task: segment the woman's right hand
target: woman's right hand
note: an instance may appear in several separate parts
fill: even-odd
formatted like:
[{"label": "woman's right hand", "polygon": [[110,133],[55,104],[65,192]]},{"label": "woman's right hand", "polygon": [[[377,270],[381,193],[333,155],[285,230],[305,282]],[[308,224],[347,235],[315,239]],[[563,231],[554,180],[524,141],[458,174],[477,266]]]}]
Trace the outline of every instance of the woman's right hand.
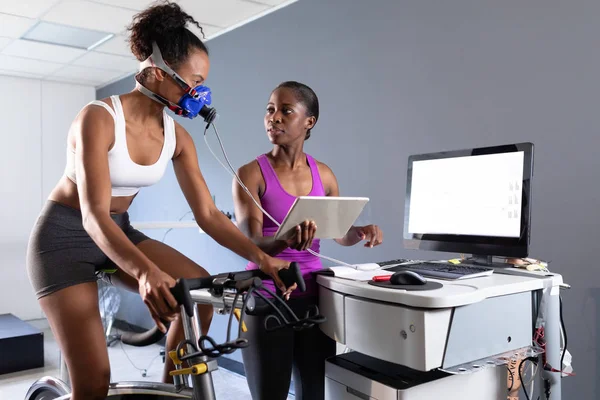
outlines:
[{"label": "woman's right hand", "polygon": [[299,251],[303,251],[311,247],[317,227],[315,222],[307,220],[302,223],[296,226],[295,230],[292,232],[290,237],[286,241],[289,248],[294,249]]},{"label": "woman's right hand", "polygon": [[172,277],[161,270],[155,265],[142,274],[138,281],[140,294],[144,302],[150,311],[151,315],[159,329],[165,334],[167,329],[161,320],[170,321],[174,320],[178,312],[178,306],[177,302],[171,293],[170,288],[174,287],[176,282]]},{"label": "woman's right hand", "polygon": [[286,269],[290,267],[290,262],[268,256],[260,262],[259,266],[260,270],[270,276],[273,280],[275,285],[282,293],[285,298],[289,299],[290,293],[298,287],[296,283],[287,288],[279,276],[279,271],[282,269]]}]

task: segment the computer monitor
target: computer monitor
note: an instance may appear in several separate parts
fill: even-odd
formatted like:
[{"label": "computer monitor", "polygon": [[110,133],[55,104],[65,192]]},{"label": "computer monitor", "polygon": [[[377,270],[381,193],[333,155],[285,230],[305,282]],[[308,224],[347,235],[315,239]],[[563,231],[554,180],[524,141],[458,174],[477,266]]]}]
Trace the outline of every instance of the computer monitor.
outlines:
[{"label": "computer monitor", "polygon": [[427,154],[411,155],[408,160],[404,228],[404,243],[406,248],[434,251],[472,254],[471,261],[476,264],[495,266],[492,262],[492,256],[513,257],[527,257],[530,237],[531,183],[533,171],[533,153],[534,147],[532,143],[519,143],[508,145],[440,152]]}]

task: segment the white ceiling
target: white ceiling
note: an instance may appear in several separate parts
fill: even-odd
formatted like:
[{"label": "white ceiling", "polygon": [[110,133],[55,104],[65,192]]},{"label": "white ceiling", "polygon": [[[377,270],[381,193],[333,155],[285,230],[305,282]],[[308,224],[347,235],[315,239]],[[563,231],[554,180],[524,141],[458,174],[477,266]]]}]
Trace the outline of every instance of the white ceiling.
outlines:
[{"label": "white ceiling", "polygon": [[[134,15],[152,4],[155,0],[0,0],[0,75],[16,76],[87,85],[99,88],[123,78],[137,71],[139,63],[132,55],[128,47],[126,26],[130,24]],[[174,0],[188,13],[198,21],[202,27],[207,41],[211,39],[292,3],[298,0]],[[43,21],[115,34],[113,38],[90,50],[44,43],[21,39],[39,21]],[[196,26],[189,26],[190,30],[202,38]]]}]

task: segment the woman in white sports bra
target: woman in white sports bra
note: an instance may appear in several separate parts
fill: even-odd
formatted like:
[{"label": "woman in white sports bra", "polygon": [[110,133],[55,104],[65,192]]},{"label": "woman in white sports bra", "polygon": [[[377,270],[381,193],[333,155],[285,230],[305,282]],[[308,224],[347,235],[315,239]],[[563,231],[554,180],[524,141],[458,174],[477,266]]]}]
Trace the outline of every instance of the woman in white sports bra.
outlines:
[{"label": "woman in white sports bra", "polygon": [[[284,293],[289,293],[294,287],[286,288],[277,276],[278,269],[289,267],[289,262],[268,256],[240,231],[216,208],[199,168],[195,146],[190,134],[167,114],[165,106],[180,115],[192,116],[199,111],[185,102],[197,93],[210,94],[203,85],[209,70],[208,51],[200,39],[186,28],[187,23],[199,24],[174,3],[162,3],[137,14],[129,29],[131,50],[141,63],[135,91],[90,103],[76,117],[69,131],[65,173],[50,195],[32,231],[27,256],[27,267],[30,280],[67,363],[73,390],[72,400],[104,399],[108,390],[110,371],[107,349],[98,305],[97,280],[106,269],[114,269],[110,280],[140,293],[157,325],[164,331],[160,318],[174,321],[167,337],[168,351],[184,338],[176,302],[169,291],[179,277],[191,278],[209,275],[204,269],[171,247],[149,238],[130,226],[127,211],[140,188],[158,182],[163,175],[168,162],[172,160],[178,181],[200,227],[220,244],[244,258],[260,265],[262,270],[272,276]],[[212,307],[199,307],[203,334],[207,333],[212,316]],[[173,379],[167,374],[174,366],[167,356],[163,380],[168,383]]]}]

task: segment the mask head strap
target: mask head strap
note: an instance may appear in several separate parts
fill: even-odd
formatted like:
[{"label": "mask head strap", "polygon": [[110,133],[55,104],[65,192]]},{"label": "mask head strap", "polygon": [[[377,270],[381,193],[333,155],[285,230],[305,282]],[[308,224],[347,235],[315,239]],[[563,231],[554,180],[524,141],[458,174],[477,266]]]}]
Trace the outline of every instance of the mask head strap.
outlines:
[{"label": "mask head strap", "polygon": [[161,53],[159,48],[156,42],[153,42],[152,45],[153,52],[147,59],[140,63],[140,67],[139,72],[142,72],[145,68],[150,67],[155,67],[161,69],[174,79],[185,91],[189,93],[193,89],[186,83],[184,79],[179,76],[164,60]]},{"label": "mask head strap", "polygon": [[149,97],[161,103],[167,107],[177,115],[184,115],[187,113],[180,106],[161,96],[151,91],[142,85],[139,79],[139,75],[148,67],[153,67],[161,69],[170,76],[188,93],[190,88],[180,76],[171,68],[167,64],[162,57],[160,50],[155,41],[152,45],[153,52],[147,59],[140,63],[139,71],[135,78],[138,84],[137,89]]}]

